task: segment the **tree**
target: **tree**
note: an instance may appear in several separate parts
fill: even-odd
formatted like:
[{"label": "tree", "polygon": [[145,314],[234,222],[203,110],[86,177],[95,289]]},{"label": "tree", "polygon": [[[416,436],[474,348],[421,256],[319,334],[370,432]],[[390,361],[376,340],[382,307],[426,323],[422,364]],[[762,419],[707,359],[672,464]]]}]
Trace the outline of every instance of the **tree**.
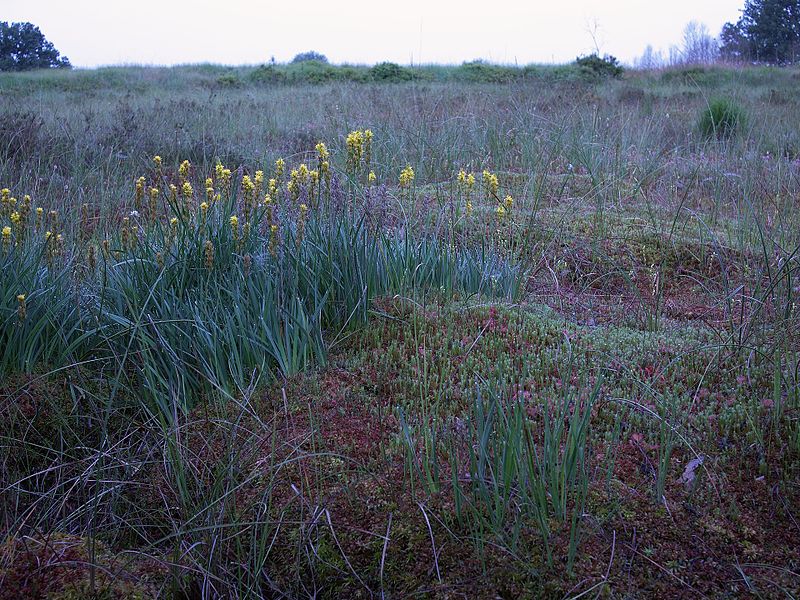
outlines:
[{"label": "tree", "polygon": [[292,59],[291,63],[298,63],[310,61],[314,61],[326,64],[329,62],[326,56],[322,54],[315,51],[309,51],[307,52],[299,53]]},{"label": "tree", "polygon": [[68,59],[60,55],[51,42],[47,40],[38,27],[30,23],[16,23],[0,22],[0,71],[20,71],[45,68],[70,68],[71,66]]},{"label": "tree", "polygon": [[717,41],[709,32],[707,26],[696,21],[691,21],[686,26],[683,33],[683,46],[681,50],[681,56],[683,64],[712,64],[717,60],[719,53],[719,46]]},{"label": "tree", "polygon": [[723,60],[734,62],[739,62],[749,60],[753,54],[750,42],[740,23],[726,23],[723,27],[719,37],[720,41],[720,55]]},{"label": "tree", "polygon": [[800,0],[746,0],[742,15],[736,24],[727,23],[723,28],[723,44],[722,53],[726,56],[735,56],[745,53],[745,59],[774,64],[794,63],[800,60]]}]

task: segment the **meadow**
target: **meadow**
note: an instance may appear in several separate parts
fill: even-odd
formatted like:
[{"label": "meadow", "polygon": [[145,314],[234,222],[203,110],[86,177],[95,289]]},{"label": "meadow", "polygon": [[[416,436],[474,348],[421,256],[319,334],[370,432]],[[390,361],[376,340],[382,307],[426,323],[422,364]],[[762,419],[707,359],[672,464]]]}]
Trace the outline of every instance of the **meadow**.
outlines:
[{"label": "meadow", "polygon": [[800,591],[800,69],[690,67],[606,77],[573,67],[504,67],[470,62],[460,67],[375,68],[320,65],[136,67],[0,75],[0,598],[635,598],[798,597]]}]

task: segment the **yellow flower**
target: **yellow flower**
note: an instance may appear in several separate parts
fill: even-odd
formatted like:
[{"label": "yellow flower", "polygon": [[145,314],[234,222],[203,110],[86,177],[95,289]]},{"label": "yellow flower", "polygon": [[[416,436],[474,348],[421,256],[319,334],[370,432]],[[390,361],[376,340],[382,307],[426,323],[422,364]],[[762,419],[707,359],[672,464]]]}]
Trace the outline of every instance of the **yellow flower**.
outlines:
[{"label": "yellow flower", "polygon": [[190,162],[188,160],[184,160],[179,167],[179,173],[180,177],[184,182],[188,177],[191,166]]},{"label": "yellow flower", "polygon": [[3,251],[7,251],[11,241],[11,227],[5,226],[2,230],[2,241]]},{"label": "yellow flower", "polygon": [[483,181],[486,193],[487,198],[491,198],[492,196],[496,196],[499,188],[499,183],[498,179],[496,175],[487,170],[483,170]]},{"label": "yellow flower", "polygon": [[153,158],[153,162],[156,169],[156,170],[160,170],[162,165],[162,159],[160,155],[155,155]]},{"label": "yellow flower", "polygon": [[234,215],[229,218],[230,226],[234,229],[238,229],[239,221],[237,216],[235,215]]},{"label": "yellow flower", "polygon": [[375,184],[377,179],[376,175],[374,171],[370,171],[368,175],[368,180],[369,184]]},{"label": "yellow flower", "polygon": [[507,195],[504,200],[504,205],[506,209],[506,210],[510,211],[512,207],[513,203],[513,198],[509,195]]},{"label": "yellow flower", "polygon": [[474,187],[475,183],[475,177],[473,173],[470,173],[467,177],[466,183],[468,189],[472,189]]},{"label": "yellow flower", "polygon": [[26,305],[26,298],[25,294],[17,294],[18,308],[18,317],[20,321],[25,320],[27,314]]},{"label": "yellow flower", "polygon": [[188,200],[189,199],[193,196],[193,189],[191,185],[188,181],[187,181],[183,183],[182,188],[182,193],[184,197]]},{"label": "yellow flower", "polygon": [[206,240],[204,245],[205,263],[206,268],[210,270],[213,268],[214,256],[214,248],[213,244],[211,240]]},{"label": "yellow flower", "polygon": [[10,218],[12,224],[17,225],[19,224],[21,217],[20,218],[20,213],[16,211],[15,211],[11,213]]},{"label": "yellow flower", "polygon": [[280,179],[283,175],[285,170],[285,162],[282,158],[278,158],[275,164],[275,170],[276,178]]},{"label": "yellow flower", "polygon": [[329,156],[329,152],[325,144],[321,141],[317,143],[315,148],[317,152],[319,162],[321,163],[328,160]]},{"label": "yellow flower", "polygon": [[505,207],[501,204],[496,209],[496,213],[499,220],[501,220],[506,216],[507,212]]},{"label": "yellow flower", "polygon": [[399,183],[401,188],[409,187],[414,180],[414,172],[411,166],[409,165],[400,173]]},{"label": "yellow flower", "polygon": [[203,202],[200,204],[200,208],[203,220],[205,220],[209,205],[207,202]]}]

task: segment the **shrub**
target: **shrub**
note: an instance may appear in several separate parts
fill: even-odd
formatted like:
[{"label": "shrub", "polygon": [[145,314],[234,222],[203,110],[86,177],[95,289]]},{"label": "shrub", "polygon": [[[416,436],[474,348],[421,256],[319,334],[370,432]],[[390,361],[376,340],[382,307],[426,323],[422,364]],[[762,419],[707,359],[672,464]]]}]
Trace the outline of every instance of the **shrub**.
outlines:
[{"label": "shrub", "polygon": [[730,139],[740,133],[746,122],[746,115],[743,109],[732,101],[727,99],[715,99],[710,102],[701,114],[698,125],[701,133],[705,138]]},{"label": "shrub", "polygon": [[520,70],[510,67],[490,64],[482,60],[477,60],[470,62],[466,62],[455,69],[455,78],[471,82],[488,83],[506,83],[511,81],[521,74]]},{"label": "shrub", "polygon": [[370,77],[376,81],[387,82],[397,82],[408,81],[412,79],[413,75],[411,71],[395,63],[387,62],[374,65],[370,70]]},{"label": "shrub", "polygon": [[304,62],[313,61],[325,64],[329,62],[326,56],[322,54],[315,51],[309,51],[307,52],[299,53],[292,59],[291,63],[300,63]]},{"label": "shrub", "polygon": [[592,78],[618,78],[623,74],[624,70],[615,57],[610,55],[605,55],[601,58],[596,52],[590,55],[578,57],[574,63],[581,69],[583,75]]},{"label": "shrub", "polygon": [[266,64],[258,67],[247,76],[249,80],[255,83],[284,83],[287,79],[286,74],[273,64]]}]

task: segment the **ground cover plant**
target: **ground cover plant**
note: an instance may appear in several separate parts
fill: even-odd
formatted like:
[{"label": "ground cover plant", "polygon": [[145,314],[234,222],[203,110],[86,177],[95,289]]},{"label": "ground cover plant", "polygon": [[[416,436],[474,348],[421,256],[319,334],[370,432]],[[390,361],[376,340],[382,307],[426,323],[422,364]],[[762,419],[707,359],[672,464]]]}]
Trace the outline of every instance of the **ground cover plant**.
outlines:
[{"label": "ground cover plant", "polygon": [[800,373],[798,299],[800,292],[800,72],[774,68],[692,68],[586,77],[576,68],[499,67],[477,61],[457,67],[342,67],[308,59],[287,66],[135,68],[0,75],[0,598],[503,597],[797,597],[800,593]]}]

